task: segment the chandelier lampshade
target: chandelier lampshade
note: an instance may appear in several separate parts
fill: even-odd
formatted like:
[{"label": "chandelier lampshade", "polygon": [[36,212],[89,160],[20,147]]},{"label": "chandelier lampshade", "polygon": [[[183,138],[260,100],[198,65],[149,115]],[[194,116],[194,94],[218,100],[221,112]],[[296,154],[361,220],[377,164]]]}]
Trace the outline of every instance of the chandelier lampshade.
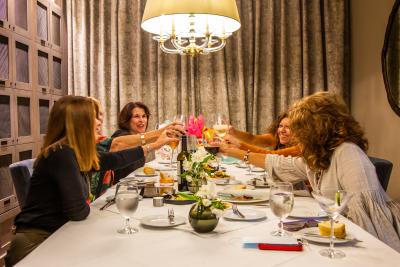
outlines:
[{"label": "chandelier lampshade", "polygon": [[238,11],[235,0],[147,0],[141,24],[142,29],[155,35],[153,39],[159,42],[160,49],[167,53],[186,55],[206,54],[220,50],[225,46],[226,39],[239,29],[241,25]]}]

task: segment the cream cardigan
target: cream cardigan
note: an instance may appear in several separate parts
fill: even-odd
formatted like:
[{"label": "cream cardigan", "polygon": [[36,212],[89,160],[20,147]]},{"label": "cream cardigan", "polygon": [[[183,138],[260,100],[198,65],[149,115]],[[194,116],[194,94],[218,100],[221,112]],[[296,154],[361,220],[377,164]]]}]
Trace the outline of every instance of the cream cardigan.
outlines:
[{"label": "cream cardigan", "polygon": [[[355,223],[390,246],[400,252],[400,203],[392,201],[381,186],[378,180],[374,166],[370,161],[367,155],[356,145],[352,143],[344,143],[335,149],[331,159],[330,167],[322,174],[318,188],[334,188],[343,189],[354,194],[343,214]],[[317,189],[317,183],[316,174],[308,167],[303,158],[297,157],[288,157],[268,154],[265,161],[266,168],[271,175],[275,178],[286,181],[296,182],[308,179],[313,189]]]}]

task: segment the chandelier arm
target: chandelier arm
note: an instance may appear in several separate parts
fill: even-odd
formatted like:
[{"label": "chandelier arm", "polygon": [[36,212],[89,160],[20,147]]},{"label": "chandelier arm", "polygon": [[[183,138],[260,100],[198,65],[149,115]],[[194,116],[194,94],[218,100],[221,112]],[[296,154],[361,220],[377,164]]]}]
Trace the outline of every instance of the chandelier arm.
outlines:
[{"label": "chandelier arm", "polygon": [[203,49],[209,53],[210,52],[215,52],[220,50],[224,48],[226,44],[226,39],[222,38],[221,37],[220,43],[219,45],[214,47],[208,47]]},{"label": "chandelier arm", "polygon": [[[187,46],[180,45],[177,41],[176,38],[171,38],[170,40],[173,45],[177,50],[181,50],[186,49]],[[185,45],[187,42],[187,40],[185,40]]]},{"label": "chandelier arm", "polygon": [[165,46],[165,41],[161,41],[163,42],[159,42],[159,46],[162,51],[169,54],[180,54],[180,51],[176,49],[171,49]]},{"label": "chandelier arm", "polygon": [[201,49],[206,48],[210,41],[210,38],[207,34],[204,38],[203,36],[203,41],[201,45],[197,46]]}]

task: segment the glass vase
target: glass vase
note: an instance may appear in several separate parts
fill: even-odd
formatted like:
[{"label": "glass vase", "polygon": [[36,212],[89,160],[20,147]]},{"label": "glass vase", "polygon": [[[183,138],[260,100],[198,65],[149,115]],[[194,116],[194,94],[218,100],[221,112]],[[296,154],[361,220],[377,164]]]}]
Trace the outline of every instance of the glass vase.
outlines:
[{"label": "glass vase", "polygon": [[194,194],[198,192],[202,185],[206,185],[207,184],[207,180],[205,179],[198,179],[195,181],[188,182],[188,190],[192,193]]},{"label": "glass vase", "polygon": [[211,210],[210,207],[205,207],[205,206],[198,203],[195,203],[191,208],[189,212],[189,221],[192,227],[196,232],[201,233],[205,233],[213,231],[216,227],[218,223],[219,219]]}]

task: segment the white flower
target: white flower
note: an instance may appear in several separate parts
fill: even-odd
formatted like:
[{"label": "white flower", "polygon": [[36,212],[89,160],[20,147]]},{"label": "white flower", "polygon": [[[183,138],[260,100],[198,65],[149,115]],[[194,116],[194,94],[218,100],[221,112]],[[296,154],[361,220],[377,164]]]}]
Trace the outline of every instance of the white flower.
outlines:
[{"label": "white flower", "polygon": [[202,202],[205,207],[209,207],[212,203],[211,200],[210,200],[206,198],[205,198],[201,200],[203,201]]},{"label": "white flower", "polygon": [[192,162],[190,161],[184,160],[183,165],[184,170],[187,171],[191,170],[192,166]]},{"label": "white flower", "polygon": [[193,180],[192,176],[188,175],[186,177],[187,182],[192,182]]},{"label": "white flower", "polygon": [[219,209],[213,208],[211,208],[211,212],[216,215],[217,219],[218,218],[222,217],[224,211]]},{"label": "white flower", "polygon": [[216,184],[213,182],[209,182],[206,186],[207,194],[207,198],[209,199],[213,199],[217,197],[216,188]]},{"label": "white flower", "polygon": [[203,148],[205,147],[200,147],[196,152],[192,154],[192,161],[195,162],[199,162],[203,161],[206,156],[208,156],[208,152]]}]

